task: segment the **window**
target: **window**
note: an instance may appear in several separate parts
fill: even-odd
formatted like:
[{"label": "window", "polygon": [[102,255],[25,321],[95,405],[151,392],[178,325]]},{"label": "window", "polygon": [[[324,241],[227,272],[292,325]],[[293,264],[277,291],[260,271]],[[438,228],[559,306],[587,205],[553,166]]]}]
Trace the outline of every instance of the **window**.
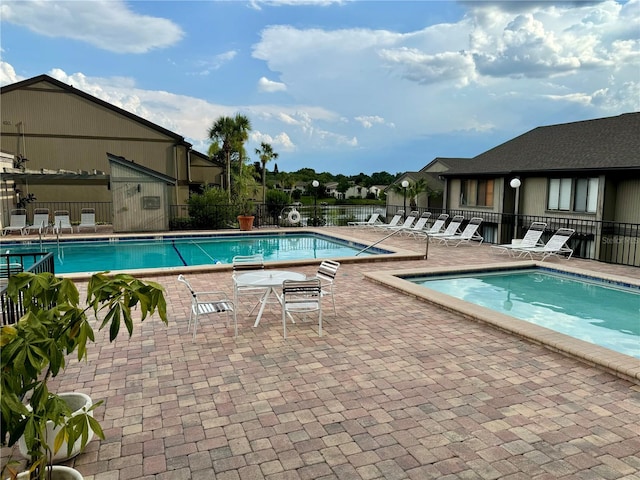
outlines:
[{"label": "window", "polygon": [[493,206],[494,186],[494,179],[489,180],[461,180],[461,195],[460,204],[468,206]]},{"label": "window", "polygon": [[548,210],[554,210],[573,211],[580,212],[595,213],[597,208],[598,188],[598,178],[580,178],[576,179],[566,178],[554,178],[549,180]]}]

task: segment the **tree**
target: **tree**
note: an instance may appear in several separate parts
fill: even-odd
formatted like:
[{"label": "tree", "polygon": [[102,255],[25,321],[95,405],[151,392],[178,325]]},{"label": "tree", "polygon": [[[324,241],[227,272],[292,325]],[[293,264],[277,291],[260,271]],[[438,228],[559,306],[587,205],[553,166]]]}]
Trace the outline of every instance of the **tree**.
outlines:
[{"label": "tree", "polygon": [[349,180],[345,177],[341,179],[340,179],[337,186],[337,191],[344,195],[342,196],[346,199],[346,193],[349,189],[350,188],[350,184]]},{"label": "tree", "polygon": [[278,153],[273,151],[272,147],[269,143],[261,142],[261,148],[256,148],[255,153],[259,156],[262,166],[262,176],[263,198],[263,203],[265,203],[266,195],[266,164],[271,160],[278,158]]},{"label": "tree", "polygon": [[244,143],[248,140],[250,132],[252,128],[251,123],[248,117],[239,113],[234,118],[234,122],[236,129],[236,151],[238,152],[239,160],[239,176],[242,177],[242,169],[244,165],[244,155],[245,157]]},{"label": "tree", "polygon": [[[218,118],[209,129],[208,134],[209,139],[216,143],[223,153],[226,164],[226,186],[228,201],[231,202],[231,157],[233,153],[237,153],[239,160],[239,176],[242,176],[243,149],[244,143],[248,138],[248,133],[251,129],[251,123],[247,117],[238,113],[233,117],[223,116]],[[215,153],[216,150],[210,147],[209,151]]]}]

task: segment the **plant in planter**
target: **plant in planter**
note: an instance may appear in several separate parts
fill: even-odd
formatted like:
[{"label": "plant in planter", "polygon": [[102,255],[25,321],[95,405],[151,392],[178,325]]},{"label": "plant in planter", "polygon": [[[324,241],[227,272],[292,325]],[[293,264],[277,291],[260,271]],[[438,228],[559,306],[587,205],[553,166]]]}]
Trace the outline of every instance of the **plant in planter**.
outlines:
[{"label": "plant in planter", "polygon": [[253,175],[253,166],[246,166],[243,170],[242,175],[235,177],[233,204],[237,212],[239,225],[241,230],[251,230],[253,225],[255,209],[254,198],[258,191],[258,185]]},{"label": "plant in planter", "polygon": [[237,218],[239,223],[240,230],[246,231],[252,229],[255,216],[254,215],[254,202],[244,195],[238,195],[235,200],[235,204],[238,214]]},{"label": "plant in planter", "polygon": [[[84,448],[90,439],[92,432],[104,439],[100,424],[93,418],[92,410],[103,402],[82,409],[74,415],[65,399],[49,390],[48,382],[64,370],[67,355],[76,352],[78,360],[86,359],[88,343],[96,341],[88,314],[92,310],[97,319],[100,312],[107,312],[99,325],[100,330],[108,325],[110,342],[117,337],[123,324],[131,337],[133,330],[133,311],[139,309],[142,322],[156,311],[163,322],[167,323],[166,304],[163,287],[154,282],[144,282],[126,274],[109,276],[106,272],[93,275],[87,285],[86,306],[81,306],[77,286],[69,279],[59,278],[50,273],[35,274],[26,272],[10,277],[6,292],[14,302],[23,302],[25,313],[15,325],[4,325],[0,335],[1,379],[2,395],[0,399],[0,432],[3,445],[12,446],[22,438],[30,460],[29,473],[31,479],[56,478],[53,467],[48,467],[54,455],[66,443],[67,455],[71,456],[74,448]],[[49,438],[53,427],[58,427],[54,438]],[[63,478],[69,478],[67,468],[63,468]],[[8,472],[15,476],[9,466]]]}]

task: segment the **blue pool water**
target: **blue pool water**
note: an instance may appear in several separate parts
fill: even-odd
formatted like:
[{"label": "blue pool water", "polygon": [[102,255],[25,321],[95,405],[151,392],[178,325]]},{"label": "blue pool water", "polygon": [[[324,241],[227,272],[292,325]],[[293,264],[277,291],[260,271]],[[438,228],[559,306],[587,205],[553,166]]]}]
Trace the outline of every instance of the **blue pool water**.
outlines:
[{"label": "blue pool water", "polygon": [[640,287],[620,284],[540,268],[514,271],[505,271],[486,273],[474,273],[452,276],[438,276],[406,279],[412,282],[433,290],[545,327],[558,332],[632,356],[640,358]]},{"label": "blue pool water", "polygon": [[[319,234],[254,234],[247,235],[204,237],[200,236],[184,237],[163,237],[139,239],[83,240],[79,241],[43,242],[41,250],[39,242],[35,241],[31,245],[3,244],[1,250],[15,253],[42,251],[54,253],[55,273],[73,273],[103,271],[129,270],[218,264],[231,264],[233,256],[262,253],[266,261],[272,261],[331,258],[353,256],[366,246]],[[365,256],[391,252],[380,249],[370,249],[358,256]]]}]

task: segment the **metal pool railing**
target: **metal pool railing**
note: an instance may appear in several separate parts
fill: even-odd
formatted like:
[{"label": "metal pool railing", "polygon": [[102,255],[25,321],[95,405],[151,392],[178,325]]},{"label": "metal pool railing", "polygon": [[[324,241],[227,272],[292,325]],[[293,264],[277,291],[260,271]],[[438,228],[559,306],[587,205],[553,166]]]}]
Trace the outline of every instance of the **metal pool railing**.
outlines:
[{"label": "metal pool railing", "polygon": [[38,253],[4,254],[0,254],[0,320],[3,325],[14,324],[25,314],[23,298],[21,294],[18,299],[17,303],[12,301],[7,294],[7,287],[8,279],[12,276],[23,271],[35,273],[47,272],[54,273],[54,261],[52,253],[36,252]]}]

